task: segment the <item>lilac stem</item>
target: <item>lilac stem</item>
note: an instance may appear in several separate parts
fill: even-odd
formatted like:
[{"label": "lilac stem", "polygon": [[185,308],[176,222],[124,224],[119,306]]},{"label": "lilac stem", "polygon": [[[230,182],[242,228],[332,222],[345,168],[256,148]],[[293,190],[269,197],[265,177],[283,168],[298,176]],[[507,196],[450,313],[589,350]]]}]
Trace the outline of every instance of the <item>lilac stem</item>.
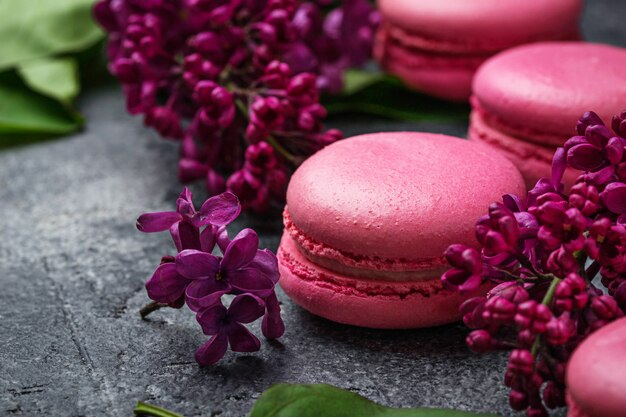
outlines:
[{"label": "lilac stem", "polygon": [[[550,285],[541,303],[549,307],[551,306],[558,284],[562,281],[559,277],[554,276]],[[536,357],[538,351],[540,346],[540,337],[538,334],[533,344],[531,352],[534,357]]]},{"label": "lilac stem", "polygon": [[142,319],[144,319],[151,313],[164,307],[168,307],[168,304],[160,303],[153,301],[144,306],[140,309],[139,313]]}]

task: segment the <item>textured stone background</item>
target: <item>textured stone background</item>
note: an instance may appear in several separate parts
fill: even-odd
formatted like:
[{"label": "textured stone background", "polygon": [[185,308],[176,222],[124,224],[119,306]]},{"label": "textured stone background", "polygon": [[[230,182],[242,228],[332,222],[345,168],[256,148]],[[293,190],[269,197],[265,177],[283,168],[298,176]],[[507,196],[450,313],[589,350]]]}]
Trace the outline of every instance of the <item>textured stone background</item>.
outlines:
[{"label": "textured stone background", "polygon": [[[172,250],[166,236],[138,234],[133,221],[143,211],[170,210],[181,187],[175,179],[176,146],[158,140],[125,112],[119,91],[90,92],[80,105],[89,122],[85,132],[66,139],[0,153],[0,415],[95,416],[129,416],[137,400],[151,401],[189,416],[244,416],[263,390],[278,382],[329,383],[344,387],[390,406],[442,406],[512,415],[507,406],[507,394],[501,383],[505,359],[502,355],[474,356],[463,345],[465,330],[459,325],[417,331],[375,331],[338,325],[309,315],[280,294],[288,329],[281,343],[265,343],[257,355],[228,354],[220,365],[203,370],[193,362],[193,352],[205,339],[188,310],[155,312],[149,321],[140,321],[137,311],[147,300],[143,285],[162,255]],[[589,0],[583,29],[588,39],[626,46],[626,2],[622,0]],[[463,123],[447,125],[431,123],[401,124],[371,120],[334,120],[348,134],[385,130],[424,130],[463,135],[466,127]],[[252,225],[262,234],[262,244],[276,250],[281,224],[277,218],[243,218],[234,228]],[[197,197],[205,197],[196,186]]]}]

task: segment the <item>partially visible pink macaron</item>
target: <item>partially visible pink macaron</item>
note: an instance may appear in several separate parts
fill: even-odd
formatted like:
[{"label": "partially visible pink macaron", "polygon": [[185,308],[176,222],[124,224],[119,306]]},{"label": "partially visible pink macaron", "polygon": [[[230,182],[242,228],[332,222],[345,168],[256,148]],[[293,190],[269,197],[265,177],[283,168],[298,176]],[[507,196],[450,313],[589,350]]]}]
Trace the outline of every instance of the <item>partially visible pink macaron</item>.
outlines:
[{"label": "partially visible pink macaron", "polygon": [[[540,177],[550,177],[552,157],[557,147],[576,134],[575,126],[579,118],[587,111],[593,111],[609,123],[612,116],[621,112],[626,103],[626,49],[607,45],[577,42],[549,42],[521,46],[504,52],[488,60],[478,71],[473,83],[473,89],[471,122],[468,135],[470,139],[486,143],[498,149],[516,164],[526,179],[528,187],[532,187]],[[568,171],[564,181],[571,186],[579,172]]]},{"label": "partially visible pink macaron", "polygon": [[626,318],[622,318],[602,328],[594,333],[579,346],[573,354],[568,364],[566,374],[567,389],[568,417],[626,417]]},{"label": "partially visible pink macaron", "polygon": [[375,47],[375,57],[384,69],[400,77],[409,85],[426,93],[442,98],[457,101],[466,101],[470,95],[472,78],[477,68],[489,57],[505,49],[531,42],[557,40],[575,40],[580,38],[579,29],[582,10],[582,0],[528,0],[515,2],[498,0],[469,1],[465,0],[377,0],[382,19]]},{"label": "partially visible pink macaron", "polygon": [[394,132],[364,135],[340,141],[323,149],[303,163],[294,174],[289,184],[284,218],[285,228],[278,253],[281,288],[298,304],[314,314],[342,323],[373,328],[411,328],[433,326],[459,320],[458,308],[465,297],[442,288],[440,276],[448,267],[442,255],[450,244],[461,243],[476,247],[474,224],[490,204],[506,193],[525,194],[523,179],[515,167],[497,152],[483,145],[444,135]]}]

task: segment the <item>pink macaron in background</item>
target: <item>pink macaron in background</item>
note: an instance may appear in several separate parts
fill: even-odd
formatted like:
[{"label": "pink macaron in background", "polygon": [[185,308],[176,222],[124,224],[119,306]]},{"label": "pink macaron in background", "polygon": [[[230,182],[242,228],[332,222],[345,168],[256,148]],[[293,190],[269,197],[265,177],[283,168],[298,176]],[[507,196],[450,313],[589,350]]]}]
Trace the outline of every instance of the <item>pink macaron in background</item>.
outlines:
[{"label": "pink macaron in background", "polygon": [[284,232],[278,252],[281,288],[298,304],[314,314],[342,323],[373,328],[418,328],[448,323],[459,319],[458,308],[464,297],[442,288],[439,276],[449,267],[442,255],[451,243],[460,243],[475,246],[474,225],[490,204],[506,193],[525,195],[523,178],[512,163],[489,147],[450,136],[421,133],[394,132],[363,135],[338,142],[323,149],[302,164],[291,178],[287,193],[287,205],[284,211]]},{"label": "pink macaron in background", "polygon": [[573,354],[568,364],[566,374],[567,389],[568,417],[626,417],[626,317],[607,325],[594,333],[579,346]]},{"label": "pink macaron in background", "polygon": [[430,95],[454,101],[466,101],[470,96],[472,78],[477,68],[489,57],[508,48],[531,42],[558,40],[576,40],[580,38],[579,29],[582,10],[582,0],[534,0],[516,1],[490,0],[471,1],[465,0],[378,0],[382,21],[377,37],[374,54],[383,69],[398,76],[411,86]]},{"label": "pink macaron in background", "polygon": [[[600,44],[576,42],[550,42],[526,45],[511,49],[491,58],[479,69],[473,82],[472,111],[468,137],[472,140],[483,142],[499,150],[516,164],[526,179],[528,187],[532,187],[539,178],[551,176],[551,161],[556,148],[563,145],[566,140],[577,134],[575,127],[579,118],[587,111],[595,111],[605,122],[610,123],[612,116],[621,112],[626,104],[626,49]],[[566,185],[572,185],[580,172],[568,171],[564,179]]]}]

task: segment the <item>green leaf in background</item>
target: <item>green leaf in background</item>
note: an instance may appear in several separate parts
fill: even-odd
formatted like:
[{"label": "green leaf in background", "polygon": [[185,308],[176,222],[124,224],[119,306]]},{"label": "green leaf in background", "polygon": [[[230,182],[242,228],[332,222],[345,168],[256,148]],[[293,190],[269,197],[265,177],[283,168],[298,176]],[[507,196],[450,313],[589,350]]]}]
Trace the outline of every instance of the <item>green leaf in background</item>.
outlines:
[{"label": "green leaf in background", "polygon": [[139,401],[134,409],[134,413],[136,416],[147,417],[183,417],[178,414],[162,408],[149,404]]},{"label": "green leaf in background", "polygon": [[94,44],[104,36],[91,17],[91,9],[96,0],[0,0],[0,71],[9,68],[28,60],[66,53],[81,51]]},{"label": "green leaf in background", "polygon": [[324,97],[323,103],[330,114],[357,113],[404,121],[467,121],[470,109],[467,104],[442,101],[408,89],[398,78],[378,72],[359,70],[351,70],[346,72],[344,80],[344,92],[336,96]]},{"label": "green leaf in background", "polygon": [[378,71],[354,70],[348,70],[344,75],[344,82],[343,89],[341,94],[349,96],[358,92],[377,83],[383,82],[387,76],[385,73]]},{"label": "green leaf in background", "polygon": [[493,414],[468,412],[442,409],[418,408],[409,409],[405,408],[401,409],[384,407],[354,393],[328,385],[304,385],[278,384],[267,390],[256,402],[249,417],[316,417],[320,416],[329,417],[498,417]]},{"label": "green leaf in background", "polygon": [[80,116],[68,110],[57,101],[29,90],[14,72],[6,72],[0,75],[0,147],[4,147],[18,143],[25,142],[47,138],[51,136],[72,133],[82,126],[83,120]]},{"label": "green leaf in background", "polygon": [[37,92],[55,99],[69,107],[78,94],[80,89],[77,64],[73,58],[41,58],[39,59],[25,62],[18,65],[17,69],[18,73],[28,87]]}]

